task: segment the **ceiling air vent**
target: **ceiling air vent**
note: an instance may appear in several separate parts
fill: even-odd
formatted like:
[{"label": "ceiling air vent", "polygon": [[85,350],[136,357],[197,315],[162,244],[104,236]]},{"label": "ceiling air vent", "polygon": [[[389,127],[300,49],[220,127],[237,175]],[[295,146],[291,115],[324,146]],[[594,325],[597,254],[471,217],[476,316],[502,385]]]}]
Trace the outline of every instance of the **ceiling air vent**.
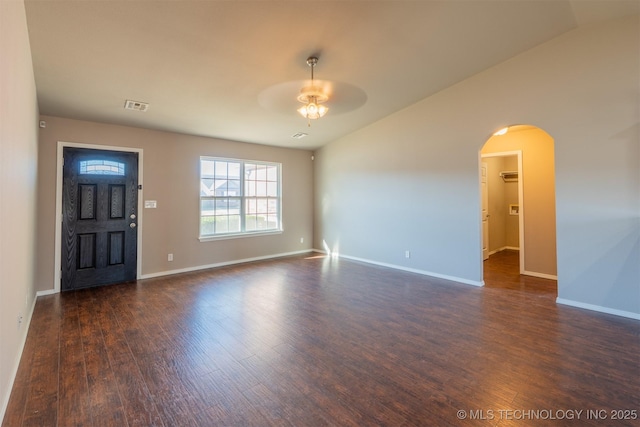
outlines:
[{"label": "ceiling air vent", "polygon": [[149,109],[149,105],[148,103],[130,100],[126,100],[125,103],[124,108],[128,110],[133,110],[138,111],[145,112]]},{"label": "ceiling air vent", "polygon": [[293,135],[292,134],[292,138],[297,139],[301,139],[307,136],[308,136],[308,134],[301,132],[299,132]]}]

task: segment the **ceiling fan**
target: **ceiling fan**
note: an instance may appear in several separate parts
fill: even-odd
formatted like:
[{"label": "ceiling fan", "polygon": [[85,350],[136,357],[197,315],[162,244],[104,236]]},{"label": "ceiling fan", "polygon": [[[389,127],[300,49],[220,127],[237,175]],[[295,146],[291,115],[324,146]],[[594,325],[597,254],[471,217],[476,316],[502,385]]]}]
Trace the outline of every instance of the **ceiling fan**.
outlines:
[{"label": "ceiling fan", "polygon": [[311,84],[302,88],[297,98],[298,101],[305,104],[296,110],[308,120],[308,126],[311,127],[311,119],[315,120],[321,118],[328,112],[329,108],[322,104],[330,98],[328,96],[324,91],[322,87],[315,85],[314,78],[314,69],[318,62],[318,57],[310,56],[306,62],[311,68]]},{"label": "ceiling fan", "polygon": [[307,120],[309,127],[312,121],[324,117],[330,109],[332,116],[342,114],[355,110],[365,104],[367,100],[367,95],[363,90],[352,84],[337,81],[323,80],[316,80],[314,70],[319,60],[318,56],[311,55],[306,59],[306,63],[311,69],[311,80],[290,81],[273,85],[263,90],[258,96],[258,101],[264,108],[294,117],[295,111]]}]

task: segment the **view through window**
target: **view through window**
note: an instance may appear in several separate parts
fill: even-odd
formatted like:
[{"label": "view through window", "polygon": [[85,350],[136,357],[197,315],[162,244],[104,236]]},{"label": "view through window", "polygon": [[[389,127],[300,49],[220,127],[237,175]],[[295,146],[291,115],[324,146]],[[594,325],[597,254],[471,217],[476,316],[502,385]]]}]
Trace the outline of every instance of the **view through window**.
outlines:
[{"label": "view through window", "polygon": [[276,163],[207,157],[200,157],[200,238],[240,234],[281,231],[281,198],[280,183],[281,165]]}]

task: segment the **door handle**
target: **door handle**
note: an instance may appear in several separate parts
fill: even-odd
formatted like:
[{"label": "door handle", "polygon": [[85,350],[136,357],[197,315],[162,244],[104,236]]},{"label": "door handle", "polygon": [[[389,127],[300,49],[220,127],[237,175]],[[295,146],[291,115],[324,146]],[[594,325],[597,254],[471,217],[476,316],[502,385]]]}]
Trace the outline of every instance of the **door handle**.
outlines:
[{"label": "door handle", "polygon": [[132,228],[132,229],[136,227],[136,223],[130,223],[130,228]]}]

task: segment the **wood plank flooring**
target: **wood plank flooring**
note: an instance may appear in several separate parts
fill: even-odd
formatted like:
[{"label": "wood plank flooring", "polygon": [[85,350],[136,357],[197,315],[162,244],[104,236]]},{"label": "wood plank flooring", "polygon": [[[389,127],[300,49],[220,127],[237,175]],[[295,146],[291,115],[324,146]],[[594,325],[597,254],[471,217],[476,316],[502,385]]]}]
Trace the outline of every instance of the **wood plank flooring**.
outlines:
[{"label": "wood plank flooring", "polygon": [[640,425],[640,321],[555,305],[555,281],[518,276],[508,261],[493,257],[485,262],[486,287],[479,288],[370,265],[310,255],[268,261],[39,297],[3,426],[450,426],[463,425],[494,426],[528,425],[625,426]]}]

